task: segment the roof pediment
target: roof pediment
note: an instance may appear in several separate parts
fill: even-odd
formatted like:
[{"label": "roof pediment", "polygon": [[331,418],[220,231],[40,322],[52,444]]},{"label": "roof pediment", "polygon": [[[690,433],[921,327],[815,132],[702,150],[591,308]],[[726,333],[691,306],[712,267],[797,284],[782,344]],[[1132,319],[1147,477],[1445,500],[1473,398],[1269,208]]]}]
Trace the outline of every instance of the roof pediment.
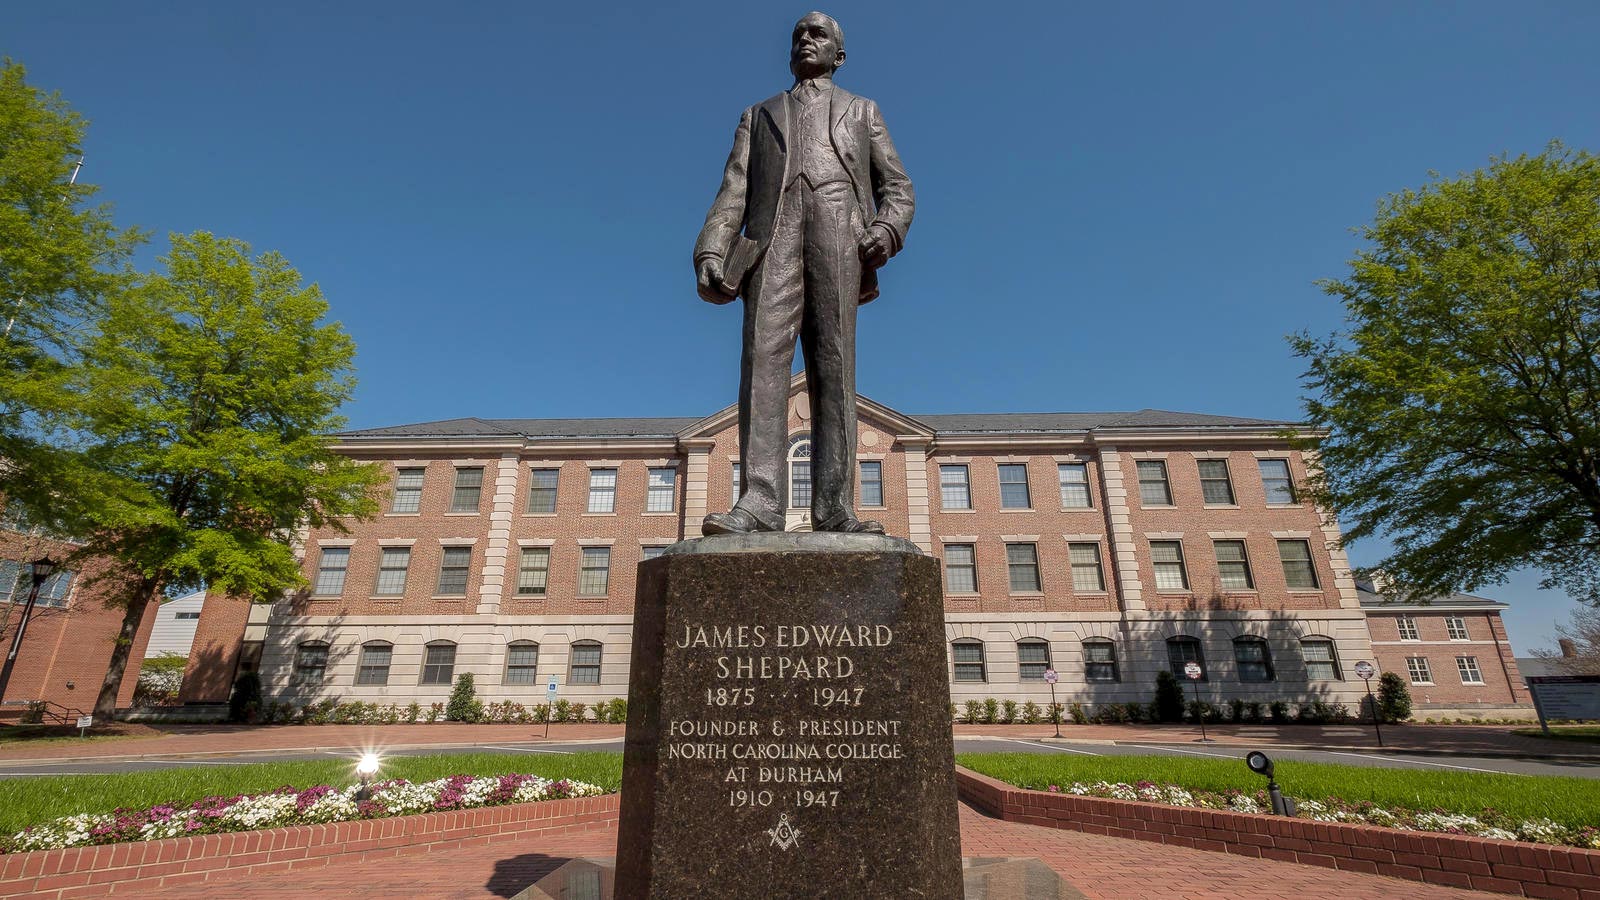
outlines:
[{"label": "roof pediment", "polygon": [[[917,436],[931,440],[936,432],[928,424],[857,393],[857,415],[859,421],[868,421],[887,433],[899,436]],[[734,403],[676,433],[680,441],[706,441],[738,421],[738,404]],[[806,393],[806,373],[802,371],[792,377],[788,396],[792,404],[795,397]]]}]

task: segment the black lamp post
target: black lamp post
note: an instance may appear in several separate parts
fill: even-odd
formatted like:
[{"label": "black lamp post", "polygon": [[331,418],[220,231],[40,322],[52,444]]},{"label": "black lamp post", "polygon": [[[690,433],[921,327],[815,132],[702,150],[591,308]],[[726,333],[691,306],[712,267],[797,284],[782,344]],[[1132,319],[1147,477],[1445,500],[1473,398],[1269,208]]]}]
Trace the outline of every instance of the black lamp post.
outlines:
[{"label": "black lamp post", "polygon": [[55,572],[57,564],[46,555],[30,564],[31,583],[28,596],[2,668],[0,668],[0,701],[2,701],[16,662],[29,620],[40,590],[44,582]]},{"label": "black lamp post", "polygon": [[1268,779],[1268,791],[1273,815],[1294,816],[1296,811],[1296,804],[1293,799],[1284,797],[1274,777],[1274,766],[1269,757],[1259,751],[1251,751],[1246,758],[1247,766],[1255,773]]}]

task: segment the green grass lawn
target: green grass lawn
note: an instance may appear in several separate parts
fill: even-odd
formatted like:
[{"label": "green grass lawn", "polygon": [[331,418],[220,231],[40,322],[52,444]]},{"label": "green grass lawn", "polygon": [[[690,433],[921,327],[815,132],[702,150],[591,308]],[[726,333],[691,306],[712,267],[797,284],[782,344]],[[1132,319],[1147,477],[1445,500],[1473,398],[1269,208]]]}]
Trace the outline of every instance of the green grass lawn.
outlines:
[{"label": "green grass lawn", "polygon": [[[1521,818],[1547,818],[1569,826],[1600,825],[1600,779],[1347,766],[1286,760],[1276,762],[1276,778],[1286,795],[1319,801],[1335,797],[1352,802],[1369,800],[1384,806],[1423,810],[1437,809],[1476,816],[1488,807]],[[957,755],[958,764],[1019,787],[1042,790],[1053,784],[1064,787],[1074,781],[1151,782],[1219,792],[1234,789],[1252,793],[1265,788],[1266,780],[1251,773],[1241,761],[1143,756],[1081,756],[998,753]]]},{"label": "green grass lawn", "polygon": [[1516,729],[1513,733],[1525,736],[1591,743],[1600,743],[1600,725],[1586,725],[1582,726],[1552,726],[1548,735],[1538,728]]},{"label": "green grass lawn", "polygon": [[[188,766],[130,773],[9,778],[0,781],[0,833],[12,834],[30,825],[77,813],[109,812],[119,807],[144,808],[164,803],[185,804],[206,796],[265,793],[287,784],[302,789],[322,784],[341,786],[354,783],[353,762],[331,758],[324,760],[212,766]],[[377,779],[403,778],[417,783],[453,775],[531,774],[550,779],[566,778],[592,783],[614,792],[621,782],[621,754],[593,752],[561,756],[538,754],[462,754],[423,756],[397,756],[385,759]]]}]

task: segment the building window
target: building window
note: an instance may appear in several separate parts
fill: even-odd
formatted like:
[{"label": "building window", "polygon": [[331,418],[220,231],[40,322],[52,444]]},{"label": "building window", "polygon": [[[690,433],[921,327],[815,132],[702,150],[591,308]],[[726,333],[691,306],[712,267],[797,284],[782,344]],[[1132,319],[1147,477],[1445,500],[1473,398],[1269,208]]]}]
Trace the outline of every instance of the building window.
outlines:
[{"label": "building window", "polygon": [[1041,591],[1036,545],[1032,543],[1008,543],[1006,546],[1010,592],[1015,593],[1035,593]]},{"label": "building window", "polygon": [[811,455],[812,447],[810,439],[802,436],[792,439],[788,459],[790,478],[790,508],[809,509],[812,501]]},{"label": "building window", "polygon": [[596,468],[590,470],[587,513],[613,513],[615,509],[617,470],[613,468]]},{"label": "building window", "polygon": [[[32,586],[31,577],[31,567],[27,564],[4,559],[0,564],[0,602],[25,603]],[[76,574],[66,569],[58,569],[42,583],[35,601],[36,606],[65,608]]]},{"label": "building window", "polygon": [[307,641],[298,645],[293,666],[293,682],[298,685],[319,685],[324,681],[328,659],[329,645],[321,641]]},{"label": "building window", "polygon": [[651,468],[648,472],[648,480],[646,504],[646,512],[672,512],[675,508],[675,484],[676,470],[672,468]]},{"label": "building window", "polygon": [[1420,639],[1416,622],[1414,618],[1409,616],[1401,616],[1396,619],[1397,627],[1400,639],[1407,641],[1416,641]]},{"label": "building window", "polygon": [[1069,543],[1069,556],[1074,590],[1081,592],[1104,592],[1105,586],[1098,543]]},{"label": "building window", "polygon": [[1150,541],[1151,554],[1157,590],[1180,591],[1188,589],[1188,585],[1181,542],[1173,540]]},{"label": "building window", "polygon": [[35,602],[37,606],[57,608],[65,608],[75,577],[75,573],[68,570],[58,570],[50,575],[41,586]]},{"label": "building window", "polygon": [[584,597],[602,597],[607,595],[609,582],[610,547],[583,547],[578,594]]},{"label": "building window", "polygon": [[884,507],[884,500],[882,474],[882,465],[880,461],[873,460],[860,462],[860,505],[864,507]]},{"label": "building window", "polygon": [[342,594],[347,571],[350,552],[349,547],[322,547],[320,554],[319,568],[314,590],[315,596],[336,596]]},{"label": "building window", "polygon": [[569,671],[569,684],[600,684],[601,678],[602,644],[594,641],[580,641],[572,644]]},{"label": "building window", "polygon": [[1290,473],[1288,461],[1283,459],[1263,459],[1258,461],[1267,503],[1271,505],[1288,505],[1296,503],[1297,499]]},{"label": "building window", "polygon": [[173,615],[175,620],[197,620],[201,617],[199,612],[178,612]]},{"label": "building window", "polygon": [[941,509],[972,509],[967,465],[939,465],[940,479]]},{"label": "building window", "polygon": [[1452,616],[1445,619],[1445,622],[1449,639],[1453,641],[1463,641],[1469,639],[1469,635],[1464,618]]},{"label": "building window", "polygon": [[523,547],[521,550],[518,577],[517,594],[527,596],[542,596],[546,594],[550,556],[550,547]]},{"label": "building window", "polygon": [[533,469],[530,473],[530,484],[527,513],[550,514],[556,512],[557,494],[559,475],[559,469]]},{"label": "building window", "polygon": [[1165,462],[1160,460],[1138,460],[1136,466],[1138,475],[1141,504],[1145,506],[1169,506],[1173,505]]},{"label": "building window", "polygon": [[1089,682],[1118,682],[1120,679],[1114,643],[1108,640],[1091,640],[1084,642],[1083,647],[1085,663],[1085,679]]},{"label": "building window", "polygon": [[506,668],[504,682],[508,684],[537,684],[537,666],[539,649],[538,644],[528,641],[518,641],[508,644]]},{"label": "building window", "polygon": [[1260,683],[1273,681],[1275,676],[1269,647],[1265,640],[1257,637],[1240,637],[1234,640],[1234,653],[1240,681],[1248,683]]},{"label": "building window", "polygon": [[1020,680],[1024,682],[1043,682],[1045,671],[1051,668],[1050,647],[1047,641],[1040,639],[1027,639],[1017,642],[1017,648]]},{"label": "building window", "polygon": [[1187,680],[1185,669],[1186,663],[1195,662],[1201,666],[1201,681],[1209,681],[1209,673],[1206,668],[1200,643],[1196,638],[1184,636],[1170,638],[1166,641],[1170,671],[1180,679]]},{"label": "building window", "polygon": [[1277,543],[1287,585],[1291,589],[1318,589],[1318,582],[1309,547],[1309,542],[1302,540],[1279,540]]},{"label": "building window", "polygon": [[467,546],[443,547],[441,563],[435,595],[449,596],[466,595],[471,558],[471,547]]},{"label": "building window", "polygon": [[980,683],[987,682],[983,643],[975,640],[962,640],[952,643],[953,667],[953,681],[958,682],[973,682]]},{"label": "building window", "polygon": [[1236,501],[1231,482],[1227,460],[1222,459],[1202,459],[1197,461],[1204,503],[1210,505],[1234,505]]},{"label": "building window", "polygon": [[1306,638],[1301,641],[1302,654],[1305,662],[1308,681],[1334,681],[1341,680],[1342,676],[1334,644],[1331,640],[1323,638]]},{"label": "building window", "polygon": [[420,500],[423,484],[425,469],[420,467],[397,468],[391,507],[391,513],[407,514],[420,512]]},{"label": "building window", "polygon": [[1473,656],[1457,656],[1456,661],[1462,684],[1480,685],[1484,683],[1477,659]]},{"label": "building window", "polygon": [[1253,590],[1254,586],[1247,556],[1245,542],[1241,540],[1216,540],[1214,544],[1221,588],[1229,590]]},{"label": "building window", "polygon": [[1031,497],[1029,491],[1026,466],[1022,464],[1002,464],[998,466],[1001,508],[1010,509],[1031,509]]},{"label": "building window", "polygon": [[1087,474],[1087,465],[1083,463],[1058,464],[1058,476],[1061,507],[1066,508],[1090,508],[1091,502]]},{"label": "building window", "polygon": [[411,552],[409,547],[381,547],[379,569],[374,594],[381,596],[402,596],[406,590],[407,574]]},{"label": "building window", "polygon": [[422,673],[419,683],[425,685],[448,685],[453,681],[456,652],[456,644],[448,641],[429,642],[425,647],[425,655]]},{"label": "building window", "polygon": [[23,583],[23,568],[21,563],[13,560],[0,560],[0,602],[11,602],[20,594],[24,599],[27,591],[31,586]]},{"label": "building window", "polygon": [[977,586],[974,544],[945,544],[945,554],[946,592],[951,593],[977,593]]},{"label": "building window", "polygon": [[1406,657],[1406,663],[1411,683],[1416,685],[1433,684],[1430,665],[1428,659],[1424,657]]},{"label": "building window", "polygon": [[356,685],[387,685],[392,655],[392,645],[385,642],[371,642],[363,645],[361,649],[356,680]]},{"label": "building window", "polygon": [[641,552],[641,561],[652,560],[662,555],[667,547],[658,545],[656,546],[643,546]]},{"label": "building window", "polygon": [[733,462],[731,466],[731,496],[735,502],[741,497],[743,492],[742,483],[742,465],[738,462]]},{"label": "building window", "polygon": [[480,467],[457,468],[455,472],[455,482],[449,511],[455,513],[474,513],[479,511],[484,470]]}]

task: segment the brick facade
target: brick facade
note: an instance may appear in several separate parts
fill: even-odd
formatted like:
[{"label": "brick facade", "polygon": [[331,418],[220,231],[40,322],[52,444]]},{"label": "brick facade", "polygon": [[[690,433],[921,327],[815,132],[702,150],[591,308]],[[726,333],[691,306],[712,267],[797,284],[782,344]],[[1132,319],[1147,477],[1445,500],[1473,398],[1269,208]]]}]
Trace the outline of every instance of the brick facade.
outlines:
[{"label": "brick facade", "polygon": [[[1362,689],[1349,667],[1373,655],[1367,625],[1334,525],[1279,485],[1270,497],[1261,462],[1288,469],[1291,485],[1305,482],[1307,460],[1284,439],[1285,423],[1149,411],[1138,413],[911,417],[861,398],[857,458],[880,469],[883,505],[858,509],[947,563],[971,547],[975,588],[947,591],[953,701],[991,697],[1048,703],[1041,662],[1059,671],[1058,700],[1090,703],[1149,701],[1156,671],[1170,666],[1169,639],[1196,642],[1208,673],[1201,694],[1212,700],[1327,699],[1355,706]],[[635,569],[647,549],[697,535],[705,514],[730,508],[738,453],[736,410],[730,407],[704,419],[458,420],[342,434],[340,450],[389,470],[423,470],[416,511],[394,511],[392,498],[376,520],[303,536],[304,572],[313,584],[331,559],[324,587],[262,609],[245,646],[258,645],[267,698],[302,703],[325,697],[398,703],[443,701],[451,690],[446,677],[470,670],[485,701],[541,702],[548,677],[556,675],[563,697],[587,702],[626,695]],[[239,641],[240,613],[206,604],[197,640]],[[809,411],[800,375],[790,403],[791,458],[804,462]],[[1163,462],[1171,503],[1141,502],[1140,462]],[[549,558],[545,592],[518,591],[523,551]],[[534,471],[556,470],[555,512],[529,510]],[[590,512],[590,480],[597,470],[616,473],[613,511]],[[585,552],[610,561],[605,591],[579,591]],[[670,512],[646,511],[652,469],[671,471]],[[465,590],[438,591],[448,548],[467,563]],[[392,572],[383,593],[377,590],[384,553],[407,560],[403,590]],[[1062,466],[1082,466],[1086,507],[1076,492],[1063,503]],[[969,502],[946,502],[940,481],[962,471]],[[1167,562],[1158,580],[1152,541],[1164,555],[1181,551],[1182,576]],[[1092,556],[1100,571],[1073,573],[1073,553]],[[808,529],[808,510],[792,508],[788,526]],[[1219,540],[1231,556],[1226,587],[1217,558]],[[1305,653],[1331,654],[1334,665],[1307,666]],[[1294,585],[1280,555],[1301,556]],[[955,665],[958,644],[965,662],[981,646],[980,667]],[[1200,467],[1211,475],[1212,504],[1203,495]],[[585,681],[599,646],[599,682]],[[523,647],[513,673],[510,645]],[[1216,484],[1225,464],[1228,490]]]},{"label": "brick facade", "polygon": [[1462,594],[1427,604],[1396,604],[1362,591],[1375,659],[1381,670],[1398,673],[1408,682],[1417,718],[1427,718],[1431,712],[1442,715],[1498,715],[1503,712],[1524,718],[1531,713],[1531,698],[1519,672],[1501,615],[1504,604]]}]

